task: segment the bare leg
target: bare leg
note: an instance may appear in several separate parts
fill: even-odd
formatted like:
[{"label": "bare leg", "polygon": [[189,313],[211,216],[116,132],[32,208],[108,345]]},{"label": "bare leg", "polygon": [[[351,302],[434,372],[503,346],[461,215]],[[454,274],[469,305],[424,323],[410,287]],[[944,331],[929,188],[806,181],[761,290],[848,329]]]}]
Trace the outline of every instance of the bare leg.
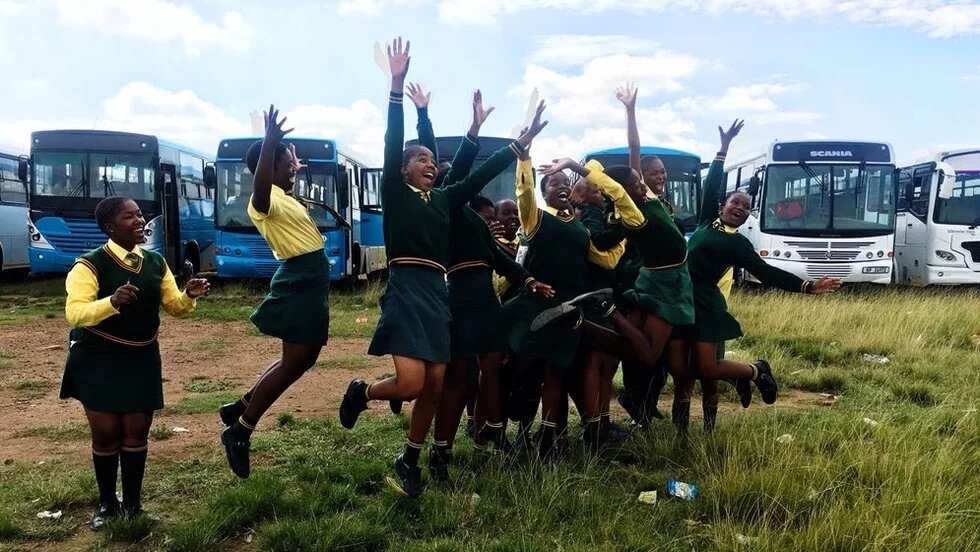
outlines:
[{"label": "bare leg", "polygon": [[253,428],[272,404],[294,383],[310,368],[314,365],[322,348],[293,343],[284,342],[282,346],[282,358],[278,364],[274,363],[259,381],[252,390],[252,394],[242,418],[249,425],[249,429]]},{"label": "bare leg", "polygon": [[479,445],[485,444],[486,440],[483,430],[485,426],[490,428],[498,437],[504,428],[501,402],[502,392],[501,379],[502,381],[501,371],[503,356],[499,353],[490,353],[479,356],[480,377],[477,398],[474,410],[475,441]]},{"label": "bare leg", "polygon": [[434,445],[446,449],[451,449],[454,442],[461,418],[470,393],[467,372],[469,361],[465,359],[457,359],[450,364],[445,374],[442,397],[435,416]]}]

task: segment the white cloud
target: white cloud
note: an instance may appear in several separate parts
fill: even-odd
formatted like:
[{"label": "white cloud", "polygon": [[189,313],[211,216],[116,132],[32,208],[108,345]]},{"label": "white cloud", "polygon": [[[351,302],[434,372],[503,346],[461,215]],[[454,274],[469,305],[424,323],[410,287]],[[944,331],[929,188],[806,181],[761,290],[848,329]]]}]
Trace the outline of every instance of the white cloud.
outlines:
[{"label": "white cloud", "polygon": [[[731,13],[745,13],[788,20],[803,19],[843,19],[858,23],[909,28],[936,38],[980,34],[980,5],[962,0],[674,0],[496,0],[492,2],[481,0],[440,0],[436,3],[440,19],[449,23],[488,26],[497,26],[505,17],[524,11],[550,9],[587,15],[612,11],[642,14],[672,10],[683,10],[716,16]],[[379,14],[390,0],[343,1],[342,5],[370,4],[370,13]]]},{"label": "white cloud", "polygon": [[975,82],[980,81],[980,64],[976,68],[975,67],[976,71],[972,73],[968,73],[961,76],[961,80],[968,82]]},{"label": "white cloud", "polygon": [[810,111],[783,111],[776,100],[776,96],[803,91],[805,87],[799,83],[783,82],[781,77],[777,75],[764,82],[744,85],[730,86],[719,96],[707,96],[703,95],[687,97],[671,102],[669,106],[686,113],[706,112],[746,118],[749,123],[756,125],[768,125],[781,123],[798,124],[809,124],[821,118],[821,114]]},{"label": "white cloud", "polygon": [[656,50],[657,44],[651,40],[621,35],[579,35],[549,35],[538,38],[530,61],[541,64],[560,67],[580,65],[596,58],[620,54],[636,54]]},{"label": "white cloud", "polygon": [[161,0],[57,0],[58,21],[63,24],[94,28],[103,33],[158,42],[181,42],[188,53],[197,54],[203,47],[218,46],[237,51],[248,50],[252,31],[242,15],[235,11],[223,12],[218,23],[212,22],[197,12],[190,4]]},{"label": "white cloud", "polygon": [[289,117],[289,124],[296,126],[296,136],[323,136],[337,139],[342,147],[352,152],[357,159],[363,162],[376,165],[380,163],[385,125],[384,115],[380,107],[367,99],[358,99],[348,107],[316,105],[305,105],[296,107],[285,114]]}]

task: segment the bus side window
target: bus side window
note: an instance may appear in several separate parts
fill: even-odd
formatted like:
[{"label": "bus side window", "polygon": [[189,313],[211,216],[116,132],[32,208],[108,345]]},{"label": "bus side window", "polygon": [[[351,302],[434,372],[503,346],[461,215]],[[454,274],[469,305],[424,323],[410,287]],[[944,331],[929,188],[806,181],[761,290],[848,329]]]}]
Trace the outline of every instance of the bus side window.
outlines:
[{"label": "bus side window", "polygon": [[919,168],[913,173],[911,194],[909,200],[909,211],[925,223],[928,211],[932,178],[932,167]]},{"label": "bus side window", "polygon": [[911,193],[910,186],[912,181],[911,172],[902,170],[900,173],[897,188],[897,199],[896,212],[907,212],[909,208],[909,198]]},{"label": "bus side window", "polygon": [[18,161],[14,159],[0,158],[0,202],[11,204],[27,204],[27,199],[26,188],[24,183],[18,179]]}]

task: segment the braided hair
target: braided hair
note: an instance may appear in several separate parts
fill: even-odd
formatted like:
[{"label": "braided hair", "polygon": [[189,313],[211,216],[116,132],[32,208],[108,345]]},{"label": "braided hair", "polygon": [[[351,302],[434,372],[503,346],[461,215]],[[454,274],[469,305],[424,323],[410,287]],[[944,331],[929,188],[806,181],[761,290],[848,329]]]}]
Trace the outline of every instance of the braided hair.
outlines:
[{"label": "braided hair", "polygon": [[131,198],[120,196],[112,196],[103,199],[97,205],[95,211],[95,218],[98,226],[101,231],[108,236],[109,235],[107,227],[126,201],[132,201]]}]

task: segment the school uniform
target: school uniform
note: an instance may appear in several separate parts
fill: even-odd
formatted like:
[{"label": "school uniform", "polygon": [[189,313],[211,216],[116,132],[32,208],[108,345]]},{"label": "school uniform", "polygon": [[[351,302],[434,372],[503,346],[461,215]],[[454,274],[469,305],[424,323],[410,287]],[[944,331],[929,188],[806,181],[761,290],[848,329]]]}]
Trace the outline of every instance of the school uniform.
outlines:
[{"label": "school uniform", "polygon": [[797,292],[806,293],[810,290],[811,283],[766,263],[757,253],[747,238],[722,223],[714,214],[724,179],[724,155],[719,154],[714,160],[705,179],[704,198],[698,227],[690,239],[688,263],[693,286],[696,316],[694,324],[675,328],[675,336],[689,341],[712,342],[721,342],[743,336],[739,322],[728,312],[726,296],[719,284],[725,274],[734,269],[744,268],[766,285]]},{"label": "school uniform", "polygon": [[625,234],[622,224],[614,223],[615,215],[613,206],[608,202],[602,207],[588,204],[579,209],[579,219],[589,232],[591,243],[598,252],[598,258],[602,258],[603,262],[599,264],[592,262],[588,263],[587,288],[591,291],[615,287],[615,269],[606,268],[610,266],[617,267],[625,252]]},{"label": "school uniform", "polygon": [[271,280],[269,293],[249,317],[261,333],[279,338],[285,342],[320,347],[327,343],[329,328],[329,284],[330,266],[324,250],[324,239],[309,214],[308,208],[281,188],[273,185],[270,193],[268,213],[262,213],[255,209],[250,199],[247,209],[248,215],[271,248],[275,258],[283,261]]},{"label": "school uniform", "polygon": [[[157,336],[160,323],[159,311],[161,306],[169,313],[176,316],[194,310],[196,301],[180,291],[163,257],[157,253],[137,246],[130,252],[110,240],[105,245],[84,254],[76,260],[66,279],[66,317],[73,327],[69,333],[70,344],[59,398],[76,398],[89,410],[117,413],[140,412],[160,409],[164,406],[159,346]],[[111,295],[127,282],[139,288],[136,302],[117,310],[111,303]]]},{"label": "school uniform", "polygon": [[613,200],[622,219],[627,238],[643,261],[633,288],[624,292],[624,298],[644,311],[654,315],[674,325],[689,324],[693,322],[694,312],[691,296],[691,283],[686,263],[687,253],[687,244],[669,211],[658,198],[647,198],[641,205],[636,205],[628,196],[622,186],[603,173],[602,165],[594,160],[585,165],[590,171],[586,178],[589,183],[595,186],[606,196]]},{"label": "school uniform", "polygon": [[462,208],[494,177],[512,163],[523,150],[516,141],[498,151],[467,177],[450,185],[425,191],[406,184],[401,173],[404,136],[403,94],[392,92],[389,98],[388,127],[385,138],[385,156],[382,180],[383,232],[389,262],[389,277],[385,291],[380,300],[382,313],[369,348],[369,354],[379,356],[388,354],[420,359],[435,363],[448,363],[451,359],[450,334],[451,315],[445,273],[451,260],[452,244],[450,221],[451,212]]},{"label": "school uniform", "polygon": [[569,212],[560,212],[548,206],[537,208],[530,160],[518,162],[517,177],[517,204],[522,228],[527,245],[522,265],[537,279],[549,285],[555,290],[555,297],[549,298],[523,291],[504,305],[504,313],[507,326],[509,347],[520,357],[542,359],[557,367],[567,367],[573,363],[580,335],[578,328],[553,324],[532,333],[530,329],[531,322],[539,313],[587,291],[588,261],[603,264],[603,258],[590,240],[589,232],[584,225]]}]

